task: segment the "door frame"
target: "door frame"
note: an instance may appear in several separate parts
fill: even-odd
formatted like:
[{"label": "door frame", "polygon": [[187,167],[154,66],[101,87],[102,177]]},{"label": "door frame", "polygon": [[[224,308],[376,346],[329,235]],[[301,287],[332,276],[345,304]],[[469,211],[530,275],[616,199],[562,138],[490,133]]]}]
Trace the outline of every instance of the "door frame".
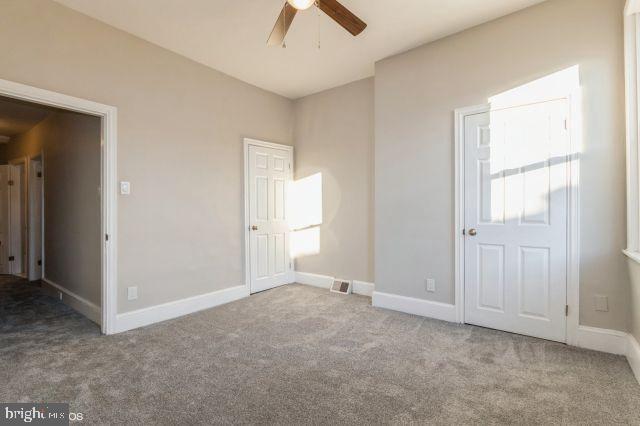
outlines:
[{"label": "door frame", "polygon": [[100,185],[101,211],[101,228],[104,239],[101,245],[101,331],[105,334],[112,334],[116,332],[117,295],[117,123],[117,108],[115,107],[51,91],[6,80],[0,79],[0,95],[29,102],[45,105],[95,116],[101,118],[101,181]]},{"label": "door frame", "polygon": [[[42,150],[40,152],[28,158],[29,163],[28,172],[27,195],[27,255],[28,259],[27,278],[30,282],[33,278],[31,273],[33,266],[32,260],[37,263],[37,257],[40,257],[41,263],[41,270],[40,279],[44,279],[44,265],[45,261],[44,256],[44,156]],[[41,179],[40,208],[40,219],[39,223],[35,221],[33,207],[33,203],[37,200],[34,196],[32,189],[32,181],[39,178],[34,175],[35,171],[34,164],[39,161],[42,175]],[[40,251],[39,255],[33,251],[32,243],[33,239],[34,227],[40,227]]]},{"label": "door frame", "polygon": [[[576,346],[577,342],[579,323],[579,270],[580,260],[579,245],[580,239],[579,218],[579,156],[581,145],[581,128],[579,95],[575,93],[562,97],[539,100],[543,102],[562,99],[567,100],[568,108],[569,151],[567,155],[569,159],[567,226],[567,269],[566,302],[568,309],[565,338],[565,343]],[[456,319],[458,323],[465,323],[464,277],[465,265],[465,238],[463,234],[464,227],[465,207],[464,199],[465,195],[465,144],[464,133],[465,118],[472,115],[490,112],[491,108],[489,103],[455,109],[454,180],[455,180],[454,205],[455,222],[454,227],[454,274]],[[529,103],[509,105],[505,107],[514,107],[529,104]]]},{"label": "door frame", "polygon": [[[20,205],[21,227],[20,234],[25,228],[25,235],[21,235],[20,244],[20,254],[22,266],[22,273],[18,274],[14,273],[14,265],[10,264],[10,274],[28,279],[29,271],[29,206],[29,160],[27,156],[21,156],[8,161],[8,165],[13,166],[22,165],[22,170],[20,180]],[[8,231],[7,236],[11,246],[13,239],[14,230],[12,225],[11,202],[11,196],[9,191],[8,198]],[[24,254],[26,248],[26,257]]]},{"label": "door frame", "polygon": [[[294,158],[294,150],[293,146],[285,145],[249,138],[244,138],[243,143],[244,184],[244,239],[245,275],[245,285],[249,294],[251,294],[251,261],[250,238],[250,233],[249,229],[250,225],[250,205],[249,198],[250,194],[249,187],[249,146],[256,146],[283,150],[289,152],[291,157],[291,174],[292,178],[295,169]],[[296,268],[290,268],[290,273],[294,272]]]}]

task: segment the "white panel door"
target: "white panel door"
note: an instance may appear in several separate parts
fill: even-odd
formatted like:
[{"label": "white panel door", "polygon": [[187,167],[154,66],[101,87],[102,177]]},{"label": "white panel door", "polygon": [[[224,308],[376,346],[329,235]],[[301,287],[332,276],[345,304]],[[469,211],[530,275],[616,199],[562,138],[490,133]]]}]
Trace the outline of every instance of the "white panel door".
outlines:
[{"label": "white panel door", "polygon": [[0,168],[0,274],[6,274],[10,273],[8,258],[8,253],[9,241],[8,237],[9,219],[9,194],[8,190],[9,170],[9,165],[2,165]]},{"label": "white panel door", "polygon": [[569,173],[568,158],[569,135],[567,129],[568,103],[564,100],[552,101],[467,116],[465,120],[465,322],[472,324],[563,342],[566,338],[566,313],[568,180]]},{"label": "white panel door", "polygon": [[251,292],[254,293],[293,282],[292,265],[289,252],[289,232],[286,214],[286,207],[287,185],[291,178],[291,151],[257,146],[249,145],[249,168],[248,172],[249,184],[250,272]]},{"label": "white panel door", "polygon": [[23,169],[22,165],[9,165],[9,233],[9,242],[8,253],[9,257],[10,273],[16,275],[21,275],[23,272],[23,228],[25,224],[23,222],[23,203],[22,180],[22,173]]}]

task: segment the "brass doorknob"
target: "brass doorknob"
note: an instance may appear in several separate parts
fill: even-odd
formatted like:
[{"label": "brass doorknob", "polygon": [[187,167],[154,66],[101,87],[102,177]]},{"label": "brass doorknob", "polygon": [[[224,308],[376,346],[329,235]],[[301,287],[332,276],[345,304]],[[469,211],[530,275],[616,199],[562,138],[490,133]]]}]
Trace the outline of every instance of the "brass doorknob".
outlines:
[{"label": "brass doorknob", "polygon": [[470,228],[472,229],[469,229],[468,233],[470,236],[474,236],[478,233],[477,232],[475,228]]},{"label": "brass doorknob", "polygon": [[258,230],[258,226],[254,225],[253,224],[250,228],[250,230],[256,231]]}]

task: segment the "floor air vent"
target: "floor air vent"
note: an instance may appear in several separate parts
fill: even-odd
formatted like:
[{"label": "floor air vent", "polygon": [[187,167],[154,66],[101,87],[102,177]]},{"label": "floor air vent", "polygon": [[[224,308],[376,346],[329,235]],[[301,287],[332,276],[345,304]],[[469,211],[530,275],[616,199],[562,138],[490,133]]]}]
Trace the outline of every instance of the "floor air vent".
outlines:
[{"label": "floor air vent", "polygon": [[344,294],[346,295],[351,294],[352,290],[352,285],[351,281],[339,279],[335,279],[332,284],[330,291],[336,293]]}]

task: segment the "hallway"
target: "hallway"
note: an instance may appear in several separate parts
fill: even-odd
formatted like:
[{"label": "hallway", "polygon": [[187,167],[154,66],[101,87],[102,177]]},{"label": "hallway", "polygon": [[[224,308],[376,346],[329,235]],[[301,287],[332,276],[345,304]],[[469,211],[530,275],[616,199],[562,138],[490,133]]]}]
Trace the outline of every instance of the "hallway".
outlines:
[{"label": "hallway", "polygon": [[[26,280],[8,275],[0,275],[0,342],[0,354],[7,351],[16,351],[15,344],[19,345],[23,351],[34,349],[46,350],[47,345],[54,340],[58,341],[67,338],[73,340],[81,337],[96,336],[100,335],[100,327],[66,305],[45,293],[37,283],[30,283]],[[28,340],[24,339],[25,333],[29,336]]]}]

